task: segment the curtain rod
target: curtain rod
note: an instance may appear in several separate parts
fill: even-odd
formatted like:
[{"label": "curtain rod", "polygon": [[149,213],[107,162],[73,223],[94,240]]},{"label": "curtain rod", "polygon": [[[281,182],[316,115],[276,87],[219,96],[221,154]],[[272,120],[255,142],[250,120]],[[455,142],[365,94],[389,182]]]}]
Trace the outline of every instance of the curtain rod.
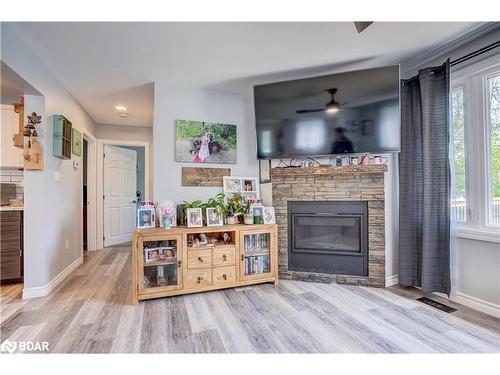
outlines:
[{"label": "curtain rod", "polygon": [[485,53],[498,47],[500,47],[500,40],[489,45],[479,49],[475,51],[465,55],[455,60],[450,62],[450,66],[454,66],[461,63],[469,60],[480,55]]}]

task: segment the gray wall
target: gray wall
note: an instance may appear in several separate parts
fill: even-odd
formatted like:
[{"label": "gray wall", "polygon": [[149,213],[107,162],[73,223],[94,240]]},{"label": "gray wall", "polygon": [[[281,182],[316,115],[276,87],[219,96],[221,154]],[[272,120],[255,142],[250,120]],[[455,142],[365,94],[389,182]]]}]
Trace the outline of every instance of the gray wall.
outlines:
[{"label": "gray wall", "polygon": [[[181,187],[181,168],[186,166],[230,168],[233,176],[257,177],[258,173],[258,166],[256,156],[256,140],[253,116],[253,106],[251,100],[240,95],[227,93],[216,90],[210,90],[195,88],[174,87],[166,83],[155,82],[154,133],[154,201],[171,200],[177,203],[199,199],[205,200],[222,191],[222,188],[206,187]],[[237,125],[237,164],[205,164],[181,163],[175,161],[175,123],[177,119],[225,123]]]}]

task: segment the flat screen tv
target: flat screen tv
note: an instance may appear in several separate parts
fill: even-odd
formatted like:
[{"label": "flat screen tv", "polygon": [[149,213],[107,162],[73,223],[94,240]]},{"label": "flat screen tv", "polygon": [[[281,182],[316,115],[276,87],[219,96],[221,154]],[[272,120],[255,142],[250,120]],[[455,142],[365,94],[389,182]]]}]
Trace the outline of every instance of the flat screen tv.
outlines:
[{"label": "flat screen tv", "polygon": [[312,156],[321,156],[350,153],[385,153],[398,152],[400,147],[399,65],[376,68],[255,86],[254,91],[258,155],[258,159],[285,158]]}]

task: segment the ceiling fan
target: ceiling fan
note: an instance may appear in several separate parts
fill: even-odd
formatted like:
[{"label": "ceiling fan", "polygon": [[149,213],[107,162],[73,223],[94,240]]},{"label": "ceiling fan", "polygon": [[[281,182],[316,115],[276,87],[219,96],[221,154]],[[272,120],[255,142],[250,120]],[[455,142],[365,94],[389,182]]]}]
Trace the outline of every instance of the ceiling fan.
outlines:
[{"label": "ceiling fan", "polygon": [[334,96],[338,90],[336,89],[338,88],[331,88],[326,91],[331,95],[331,100],[327,103],[325,104],[325,108],[319,109],[305,109],[297,110],[296,113],[301,114],[308,113],[321,112],[334,113],[341,109],[344,105],[348,103],[348,102],[343,103],[341,104],[336,101],[334,97]]}]

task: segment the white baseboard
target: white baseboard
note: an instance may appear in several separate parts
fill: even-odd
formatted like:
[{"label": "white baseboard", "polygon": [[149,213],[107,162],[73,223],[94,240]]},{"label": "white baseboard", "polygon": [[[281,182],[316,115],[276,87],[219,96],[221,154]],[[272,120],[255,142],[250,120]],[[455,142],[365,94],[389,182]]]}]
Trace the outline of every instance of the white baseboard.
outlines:
[{"label": "white baseboard", "polygon": [[388,287],[399,284],[398,283],[398,275],[393,275],[391,276],[387,276],[385,279],[385,286]]},{"label": "white baseboard", "polygon": [[487,301],[459,292],[451,295],[450,299],[456,302],[469,307],[480,311],[493,316],[500,318],[500,305],[495,304],[491,302]]},{"label": "white baseboard", "polygon": [[67,276],[79,266],[83,263],[83,257],[80,257],[77,259],[58,275],[47,284],[43,286],[39,287],[25,288],[23,290],[23,299],[42,297],[48,295],[51,291],[55,289],[57,285],[61,283]]}]

